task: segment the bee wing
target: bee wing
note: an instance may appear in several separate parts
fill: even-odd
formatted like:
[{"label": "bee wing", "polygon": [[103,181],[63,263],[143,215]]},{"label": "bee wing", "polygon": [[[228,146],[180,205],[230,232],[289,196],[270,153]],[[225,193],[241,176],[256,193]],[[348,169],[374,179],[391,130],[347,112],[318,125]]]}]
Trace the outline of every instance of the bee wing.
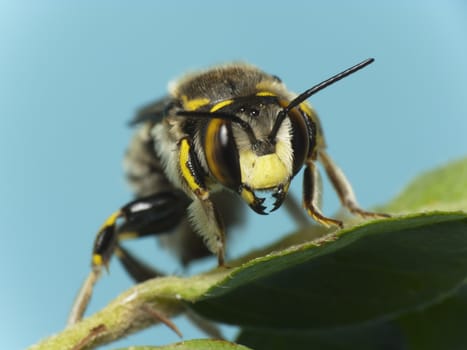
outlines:
[{"label": "bee wing", "polygon": [[173,105],[173,100],[170,96],[166,96],[158,100],[145,106],[139,110],[137,112],[133,119],[129,123],[130,127],[131,126],[145,122],[159,123],[167,114],[168,109]]}]

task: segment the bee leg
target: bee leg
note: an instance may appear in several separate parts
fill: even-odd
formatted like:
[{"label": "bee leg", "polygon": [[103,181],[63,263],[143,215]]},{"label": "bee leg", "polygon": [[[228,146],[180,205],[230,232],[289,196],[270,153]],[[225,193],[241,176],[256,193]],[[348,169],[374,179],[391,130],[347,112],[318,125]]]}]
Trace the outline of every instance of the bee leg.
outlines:
[{"label": "bee leg", "polygon": [[107,269],[111,257],[117,244],[118,236],[116,232],[116,222],[124,214],[119,210],[110,215],[99,230],[94,243],[92,258],[91,271],[79,291],[71,310],[68,318],[67,325],[70,326],[81,320],[92,296],[92,292],[94,287],[101,275],[103,267]]},{"label": "bee leg", "polygon": [[189,202],[188,198],[182,193],[170,191],[139,198],[129,203],[108,217],[98,232],[94,244],[92,258],[92,270],[79,292],[71,311],[68,321],[69,325],[78,322],[82,318],[91,297],[93,288],[102,272],[103,268],[107,269],[110,260],[115,252],[130,275],[137,280],[145,280],[153,276],[158,276],[157,272],[149,270],[147,266],[135,259],[131,260],[131,255],[118,245],[120,241],[127,238],[136,238],[151,234],[156,234],[164,232],[178,223]]},{"label": "bee leg", "polygon": [[[177,225],[180,221],[190,201],[182,192],[172,191],[162,192],[139,198],[125,205],[118,211],[110,216],[98,233],[95,242],[93,252],[93,268],[107,267],[108,263],[114,252],[120,259],[123,265],[127,271],[135,280],[140,281],[147,279],[148,268],[137,260],[131,258],[131,254],[122,248],[119,243],[126,239],[138,238],[150,235],[155,235],[166,232]],[[140,265],[141,276],[138,276],[138,265]],[[122,222],[117,226],[117,220],[121,218]]]},{"label": "bee leg", "polygon": [[205,184],[205,175],[189,138],[185,137],[180,142],[179,146],[180,148],[179,165],[181,173],[186,185],[193,194],[194,200],[188,208],[189,217],[196,230],[204,239],[209,250],[217,255],[219,266],[224,266],[225,244],[225,240],[224,225],[220,215],[213,203],[209,198],[209,192]]},{"label": "bee leg", "polygon": [[210,251],[217,255],[218,262],[218,266],[225,266],[225,240],[224,225],[220,215],[212,203],[208,198],[203,200],[196,200],[188,207],[189,216],[193,223],[196,231],[204,238],[206,245]]},{"label": "bee leg", "polygon": [[326,173],[338,195],[342,205],[346,208],[353,214],[359,215],[363,217],[389,217],[388,214],[377,213],[366,211],[360,208],[356,199],[354,192],[350,183],[347,179],[342,170],[338,167],[324,150],[320,150],[318,154],[319,161],[323,164]]},{"label": "bee leg", "polygon": [[303,205],[309,215],[316,221],[328,227],[331,226],[337,226],[341,228],[343,227],[343,223],[338,220],[326,217],[321,213],[319,208],[318,201],[320,194],[319,177],[318,170],[316,166],[312,160],[307,160],[306,167],[304,172],[303,187]]}]

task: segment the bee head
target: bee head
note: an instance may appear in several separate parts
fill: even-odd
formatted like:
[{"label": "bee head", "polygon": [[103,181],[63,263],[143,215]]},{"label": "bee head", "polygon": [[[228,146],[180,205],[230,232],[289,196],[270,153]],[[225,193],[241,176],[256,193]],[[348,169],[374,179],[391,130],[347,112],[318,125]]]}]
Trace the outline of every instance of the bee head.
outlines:
[{"label": "bee head", "polygon": [[277,124],[278,117],[282,114],[289,103],[272,94],[265,95],[257,94],[255,95],[220,101],[211,106],[208,111],[199,111],[179,112],[179,115],[195,117],[209,117],[200,134],[203,151],[209,171],[218,183],[240,194],[253,210],[261,214],[266,214],[280,207],[287,193],[291,179],[301,168],[309,152],[312,133],[311,124],[307,122],[308,116],[299,108],[294,108],[286,112],[286,116]]},{"label": "bee head", "polygon": [[373,62],[370,58],[312,87],[299,95],[290,102],[268,91],[259,92],[254,95],[223,100],[210,105],[208,110],[178,111],[177,115],[195,118],[203,117],[208,119],[201,134],[203,148],[207,165],[212,175],[220,184],[239,193],[252,209],[261,214],[266,214],[280,207],[287,193],[291,179],[297,173],[314,150],[316,139],[316,128],[307,106],[302,103],[312,95],[335,82]]}]

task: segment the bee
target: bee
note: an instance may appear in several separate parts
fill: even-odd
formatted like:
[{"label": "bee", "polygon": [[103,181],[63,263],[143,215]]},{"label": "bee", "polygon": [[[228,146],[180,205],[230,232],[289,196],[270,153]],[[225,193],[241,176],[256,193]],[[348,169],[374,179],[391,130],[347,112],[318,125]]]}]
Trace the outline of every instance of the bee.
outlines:
[{"label": "bee", "polygon": [[254,212],[264,215],[280,208],[286,198],[291,181],[303,167],[303,207],[311,218],[323,225],[343,227],[342,221],[322,215],[318,203],[319,191],[317,162],[321,163],[343,206],[352,213],[365,217],[386,216],[362,210],[359,206],[349,181],[327,153],[322,129],[318,116],[306,100],[315,93],[373,62],[370,58],[328,79],[297,95],[289,91],[280,79],[248,64],[238,63],[223,65],[187,75],[171,85],[167,96],[141,109],[131,123],[138,127],[125,156],[126,176],[137,198],[119,209],[107,219],[97,234],[92,257],[92,282],[87,284],[84,300],[77,301],[70,319],[72,324],[81,318],[90,296],[93,284],[114,253],[122,260],[126,268],[137,281],[151,277],[140,263],[129,263],[132,257],[119,245],[123,239],[158,234],[177,228],[179,254],[183,263],[211,254],[216,254],[219,267],[225,265],[225,216],[230,220],[238,205],[222,197],[216,201],[216,193],[228,192],[237,194]]}]

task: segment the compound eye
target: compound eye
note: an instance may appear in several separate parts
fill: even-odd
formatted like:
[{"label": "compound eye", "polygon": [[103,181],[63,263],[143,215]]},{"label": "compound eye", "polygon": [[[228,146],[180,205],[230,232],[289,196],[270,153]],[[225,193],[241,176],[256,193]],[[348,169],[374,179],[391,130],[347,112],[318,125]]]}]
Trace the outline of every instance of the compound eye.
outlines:
[{"label": "compound eye", "polygon": [[309,128],[305,120],[306,116],[302,111],[297,108],[293,108],[293,109],[289,111],[289,117],[292,127],[292,140],[291,140],[294,158],[293,161],[293,173],[294,175],[300,170],[304,163],[308,155],[309,151],[311,134],[310,133]]},{"label": "compound eye", "polygon": [[236,191],[241,184],[241,175],[240,171],[238,150],[233,135],[231,122],[227,120],[217,119],[213,119],[208,122],[205,130],[203,143],[207,164],[214,177],[223,185]]}]

